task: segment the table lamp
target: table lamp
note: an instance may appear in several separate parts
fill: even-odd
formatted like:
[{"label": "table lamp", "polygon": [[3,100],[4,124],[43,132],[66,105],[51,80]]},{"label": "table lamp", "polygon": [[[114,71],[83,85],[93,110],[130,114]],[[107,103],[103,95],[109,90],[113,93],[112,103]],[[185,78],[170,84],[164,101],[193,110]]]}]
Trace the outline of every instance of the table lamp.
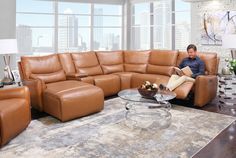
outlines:
[{"label": "table lamp", "polygon": [[5,65],[4,72],[4,77],[1,81],[4,85],[8,85],[13,84],[13,77],[10,66],[10,56],[11,54],[15,54],[18,53],[17,44],[17,43],[16,39],[0,39],[0,54],[4,55],[3,56],[4,61]]},{"label": "table lamp", "polygon": [[227,35],[223,35],[222,38],[222,47],[231,49],[231,55],[233,59],[236,59],[236,34],[225,34]]}]

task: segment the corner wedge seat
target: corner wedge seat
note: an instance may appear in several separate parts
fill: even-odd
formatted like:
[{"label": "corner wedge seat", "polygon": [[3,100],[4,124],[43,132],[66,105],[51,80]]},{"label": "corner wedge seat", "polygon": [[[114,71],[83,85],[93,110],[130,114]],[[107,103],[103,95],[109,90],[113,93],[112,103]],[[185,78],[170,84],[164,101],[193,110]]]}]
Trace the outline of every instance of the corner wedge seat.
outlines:
[{"label": "corner wedge seat", "polygon": [[0,146],[2,146],[9,142],[9,141],[20,133],[27,127],[31,120],[30,103],[30,96],[29,91],[27,87],[21,87],[17,88],[7,89],[0,90]]},{"label": "corner wedge seat", "polygon": [[104,97],[102,89],[93,85],[77,81],[67,80],[69,81],[64,81],[52,83],[47,84],[47,88],[44,92],[43,98],[44,104],[44,111],[48,113],[53,116],[54,116],[62,121],[66,121],[101,111],[103,109],[104,101]]}]

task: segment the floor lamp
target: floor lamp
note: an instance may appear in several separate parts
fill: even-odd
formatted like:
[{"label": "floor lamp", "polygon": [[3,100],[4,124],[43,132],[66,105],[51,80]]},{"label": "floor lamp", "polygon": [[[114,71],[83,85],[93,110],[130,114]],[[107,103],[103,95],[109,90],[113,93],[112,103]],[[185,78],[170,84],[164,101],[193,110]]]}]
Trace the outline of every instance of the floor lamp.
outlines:
[{"label": "floor lamp", "polygon": [[227,48],[231,50],[231,53],[232,59],[236,59],[236,42],[235,44],[236,38],[236,34],[225,34],[227,35],[223,35],[222,38],[222,47]]},{"label": "floor lamp", "polygon": [[8,85],[13,84],[13,77],[10,66],[10,55],[12,54],[16,54],[18,51],[17,47],[17,43],[16,39],[0,39],[0,54],[3,55],[4,62],[5,66],[4,71],[4,77],[1,81],[4,85]]}]

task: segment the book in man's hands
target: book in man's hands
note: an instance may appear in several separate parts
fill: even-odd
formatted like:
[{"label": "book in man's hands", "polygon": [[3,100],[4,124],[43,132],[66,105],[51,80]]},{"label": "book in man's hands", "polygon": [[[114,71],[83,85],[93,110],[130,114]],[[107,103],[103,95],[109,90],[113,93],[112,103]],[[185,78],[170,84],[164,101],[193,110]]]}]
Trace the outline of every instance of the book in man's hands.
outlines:
[{"label": "book in man's hands", "polygon": [[191,77],[193,73],[190,68],[191,67],[187,66],[181,69],[177,68],[179,67],[174,67],[176,74],[180,76],[185,75]]}]

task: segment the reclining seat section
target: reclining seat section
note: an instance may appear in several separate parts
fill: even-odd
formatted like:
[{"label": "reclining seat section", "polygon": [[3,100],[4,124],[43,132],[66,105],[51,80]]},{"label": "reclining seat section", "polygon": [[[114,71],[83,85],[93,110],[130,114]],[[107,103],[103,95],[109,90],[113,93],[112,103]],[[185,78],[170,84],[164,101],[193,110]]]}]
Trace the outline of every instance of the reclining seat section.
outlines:
[{"label": "reclining seat section", "polygon": [[[99,87],[103,90],[104,94],[104,96],[110,96],[116,94],[120,91],[120,79],[117,75],[109,74],[104,74],[101,67],[99,63],[95,52],[86,52],[82,53],[72,53],[72,59],[74,63],[76,71],[76,73],[81,74],[83,74],[89,76],[93,79],[94,83],[94,85]],[[83,77],[81,77],[82,82],[83,81]]]},{"label": "reclining seat section", "polygon": [[[60,62],[57,54],[53,54],[53,55],[37,57],[21,57],[21,63],[19,64],[19,68],[21,72],[23,83],[24,84],[29,87],[31,94],[32,106],[41,111],[44,111],[49,114],[63,121],[71,120],[72,119],[83,116],[93,113],[101,111],[103,109],[104,101],[103,93],[101,89],[90,84],[74,80],[66,80],[66,76]],[[96,98],[96,101],[93,99]]]},{"label": "reclining seat section", "polygon": [[[219,58],[218,58],[216,53],[200,53],[199,51],[198,56],[204,61],[205,65],[205,75],[202,75],[197,77],[193,88],[194,96],[194,105],[197,106],[201,107],[205,105],[210,102],[210,101],[216,97],[217,90],[217,86],[218,80],[216,74],[217,76],[218,70]],[[178,66],[182,60],[189,55],[187,55],[187,52],[179,52],[179,53],[176,65],[177,64]]]}]

